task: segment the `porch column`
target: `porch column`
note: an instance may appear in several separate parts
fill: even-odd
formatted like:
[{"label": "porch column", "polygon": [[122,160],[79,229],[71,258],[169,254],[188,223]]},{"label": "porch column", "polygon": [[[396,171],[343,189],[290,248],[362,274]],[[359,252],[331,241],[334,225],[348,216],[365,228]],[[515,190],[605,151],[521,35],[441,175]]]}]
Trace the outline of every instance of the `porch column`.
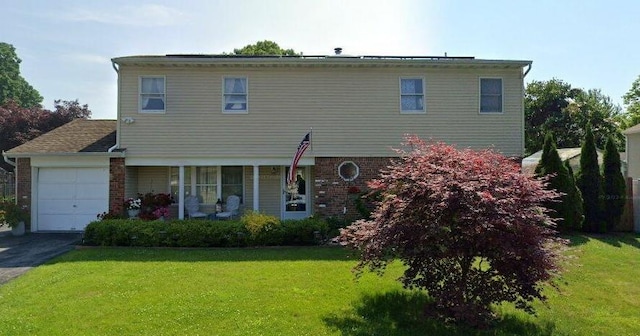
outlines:
[{"label": "porch column", "polygon": [[254,164],[253,169],[253,210],[255,211],[259,211],[259,166]]},{"label": "porch column", "polygon": [[179,168],[178,192],[178,219],[183,220],[184,218],[184,200],[185,182],[184,184],[185,173],[184,166],[180,165]]}]

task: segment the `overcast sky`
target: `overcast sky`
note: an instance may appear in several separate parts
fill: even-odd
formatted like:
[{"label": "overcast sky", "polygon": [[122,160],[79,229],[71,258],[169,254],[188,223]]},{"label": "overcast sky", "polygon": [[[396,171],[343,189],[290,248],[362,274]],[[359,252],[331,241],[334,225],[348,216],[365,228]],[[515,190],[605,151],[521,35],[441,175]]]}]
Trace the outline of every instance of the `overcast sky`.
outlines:
[{"label": "overcast sky", "polygon": [[621,97],[640,74],[640,1],[595,1],[549,0],[531,1],[495,0],[469,1],[443,0],[349,1],[327,0],[243,0],[221,1],[211,0],[143,1],[0,0],[0,41],[14,45],[21,60],[21,73],[44,97],[45,108],[52,108],[54,99],[78,100],[92,110],[94,119],[116,118],[116,74],[110,63],[110,58],[133,55],[161,55],[175,53],[221,53],[266,39],[308,55],[331,54],[334,47],[342,47],[346,55],[429,55],[470,56],[486,59],[533,60],[533,67],[525,81],[559,78],[576,87],[600,89],[617,103],[622,104]]}]

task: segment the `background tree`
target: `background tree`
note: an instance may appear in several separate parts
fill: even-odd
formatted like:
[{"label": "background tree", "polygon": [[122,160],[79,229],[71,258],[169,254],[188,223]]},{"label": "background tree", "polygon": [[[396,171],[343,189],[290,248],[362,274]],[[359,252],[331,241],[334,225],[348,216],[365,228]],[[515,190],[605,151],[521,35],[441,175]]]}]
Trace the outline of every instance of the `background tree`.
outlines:
[{"label": "background tree", "polygon": [[[0,151],[6,151],[77,118],[88,118],[92,115],[87,105],[81,105],[77,100],[73,101],[66,101],[56,100],[54,103],[54,112],[40,107],[35,107],[27,108],[19,106],[16,102],[10,101],[2,106],[0,106]],[[10,171],[14,168],[3,161],[0,161],[0,166],[6,170]]]},{"label": "background tree", "polygon": [[621,132],[620,119],[621,112],[620,107],[614,104],[610,98],[597,89],[585,90],[578,88],[572,88],[570,84],[557,79],[546,81],[534,81],[528,84],[525,93],[525,142],[527,153],[533,153],[541,149],[544,141],[544,136],[547,131],[553,132],[556,136],[557,148],[579,147],[584,137],[586,124],[591,122],[596,144],[603,147],[608,136],[611,135],[619,141],[620,146],[624,146],[624,138]]},{"label": "background tree", "polygon": [[238,49],[234,49],[230,55],[240,55],[263,56],[277,55],[280,56],[299,56],[300,54],[295,52],[293,49],[284,49],[280,47],[277,43],[267,40],[259,41],[254,44],[247,45],[242,48]]},{"label": "background tree", "polygon": [[623,102],[625,106],[625,113],[621,120],[622,126],[622,130],[636,125],[640,123],[640,75],[638,78],[633,82],[631,87],[627,93],[623,97]]},{"label": "background tree", "polygon": [[577,212],[575,202],[577,201],[576,188],[573,178],[562,161],[558,153],[552,132],[548,132],[546,136],[541,159],[536,169],[537,176],[547,176],[548,180],[547,188],[558,191],[563,194],[559,200],[552,200],[544,204],[544,206],[555,211],[550,214],[555,218],[560,219],[558,226],[562,231],[579,230],[583,220],[581,212]]},{"label": "background tree", "polygon": [[619,153],[613,138],[609,138],[606,144],[603,163],[603,175],[604,193],[603,197],[604,201],[603,216],[607,224],[607,230],[610,231],[614,229],[619,222],[624,210],[626,195],[626,183],[621,171],[621,162]]},{"label": "background tree", "polygon": [[19,66],[21,62],[17,55],[14,46],[0,41],[0,105],[3,105],[10,100],[15,100],[20,107],[30,107],[39,106],[42,102],[43,98],[20,74]]},{"label": "background tree", "polygon": [[597,153],[593,135],[590,124],[587,127],[585,139],[582,147],[580,161],[580,170],[576,178],[576,182],[582,194],[583,200],[583,207],[585,215],[583,226],[583,230],[587,232],[595,232],[604,231],[600,224],[600,216],[602,201],[601,197],[602,193],[602,185]]},{"label": "background tree", "polygon": [[426,290],[435,301],[428,311],[443,319],[459,321],[474,325],[485,324],[491,315],[490,305],[505,301],[514,302],[517,308],[533,313],[531,302],[536,299],[544,300],[541,282],[549,281],[556,270],[559,255],[552,242],[563,242],[555,237],[554,222],[540,205],[559,196],[557,192],[544,189],[543,181],[521,174],[519,166],[508,159],[491,151],[458,150],[445,144],[428,144],[416,137],[408,137],[404,146],[412,151],[397,150],[400,157],[378,178],[369,183],[370,190],[380,193],[381,200],[369,220],[359,220],[341,231],[340,240],[344,245],[359,249],[362,258],[356,268],[360,272],[367,266],[373,271],[383,272],[387,263],[395,259],[404,262],[406,268],[400,280],[405,287]]}]

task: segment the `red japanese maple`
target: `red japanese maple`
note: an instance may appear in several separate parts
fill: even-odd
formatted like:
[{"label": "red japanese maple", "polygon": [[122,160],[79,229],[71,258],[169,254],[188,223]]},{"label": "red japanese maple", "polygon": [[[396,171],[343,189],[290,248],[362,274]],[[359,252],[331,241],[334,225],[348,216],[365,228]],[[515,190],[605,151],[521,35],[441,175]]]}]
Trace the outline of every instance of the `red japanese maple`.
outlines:
[{"label": "red japanese maple", "polygon": [[400,280],[406,288],[425,289],[434,300],[428,311],[438,318],[482,326],[492,318],[490,305],[507,301],[528,312],[534,313],[531,303],[536,299],[545,300],[540,284],[550,281],[558,269],[561,248],[566,242],[556,237],[555,224],[541,204],[559,197],[558,193],[543,189],[545,181],[521,174],[518,165],[511,160],[491,150],[458,150],[452,146],[441,143],[428,143],[414,136],[409,136],[403,146],[409,150],[398,150],[400,158],[368,185],[372,192],[378,192],[382,195],[370,220],[361,220],[342,230],[340,240],[343,244],[360,250],[362,258],[355,270],[360,271],[367,267],[376,272],[383,272],[387,263],[395,259],[402,261],[407,267]]}]

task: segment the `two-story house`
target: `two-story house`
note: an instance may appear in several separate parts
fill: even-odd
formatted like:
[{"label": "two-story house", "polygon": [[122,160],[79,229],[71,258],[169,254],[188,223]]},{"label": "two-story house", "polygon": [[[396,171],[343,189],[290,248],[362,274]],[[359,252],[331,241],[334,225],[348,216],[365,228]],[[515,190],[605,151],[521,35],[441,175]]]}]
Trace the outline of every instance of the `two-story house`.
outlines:
[{"label": "two-story house", "polygon": [[[310,56],[290,57],[252,57],[212,55],[120,56],[112,60],[118,79],[117,121],[84,120],[73,122],[4,154],[17,164],[18,201],[32,209],[32,231],[55,230],[80,230],[101,211],[121,211],[123,198],[149,192],[168,192],[174,195],[173,216],[185,218],[184,195],[197,195],[204,211],[211,212],[218,198],[224,201],[230,194],[240,196],[243,210],[256,210],[287,219],[312,215],[331,216],[353,211],[348,190],[354,186],[362,188],[386,166],[407,133],[476,149],[492,147],[508,156],[522,157],[524,150],[523,80],[531,65],[530,61],[476,59],[469,57]],[[293,154],[303,137],[312,131],[311,145],[300,160],[296,173],[299,185],[295,198],[286,192],[286,178]]]}]

